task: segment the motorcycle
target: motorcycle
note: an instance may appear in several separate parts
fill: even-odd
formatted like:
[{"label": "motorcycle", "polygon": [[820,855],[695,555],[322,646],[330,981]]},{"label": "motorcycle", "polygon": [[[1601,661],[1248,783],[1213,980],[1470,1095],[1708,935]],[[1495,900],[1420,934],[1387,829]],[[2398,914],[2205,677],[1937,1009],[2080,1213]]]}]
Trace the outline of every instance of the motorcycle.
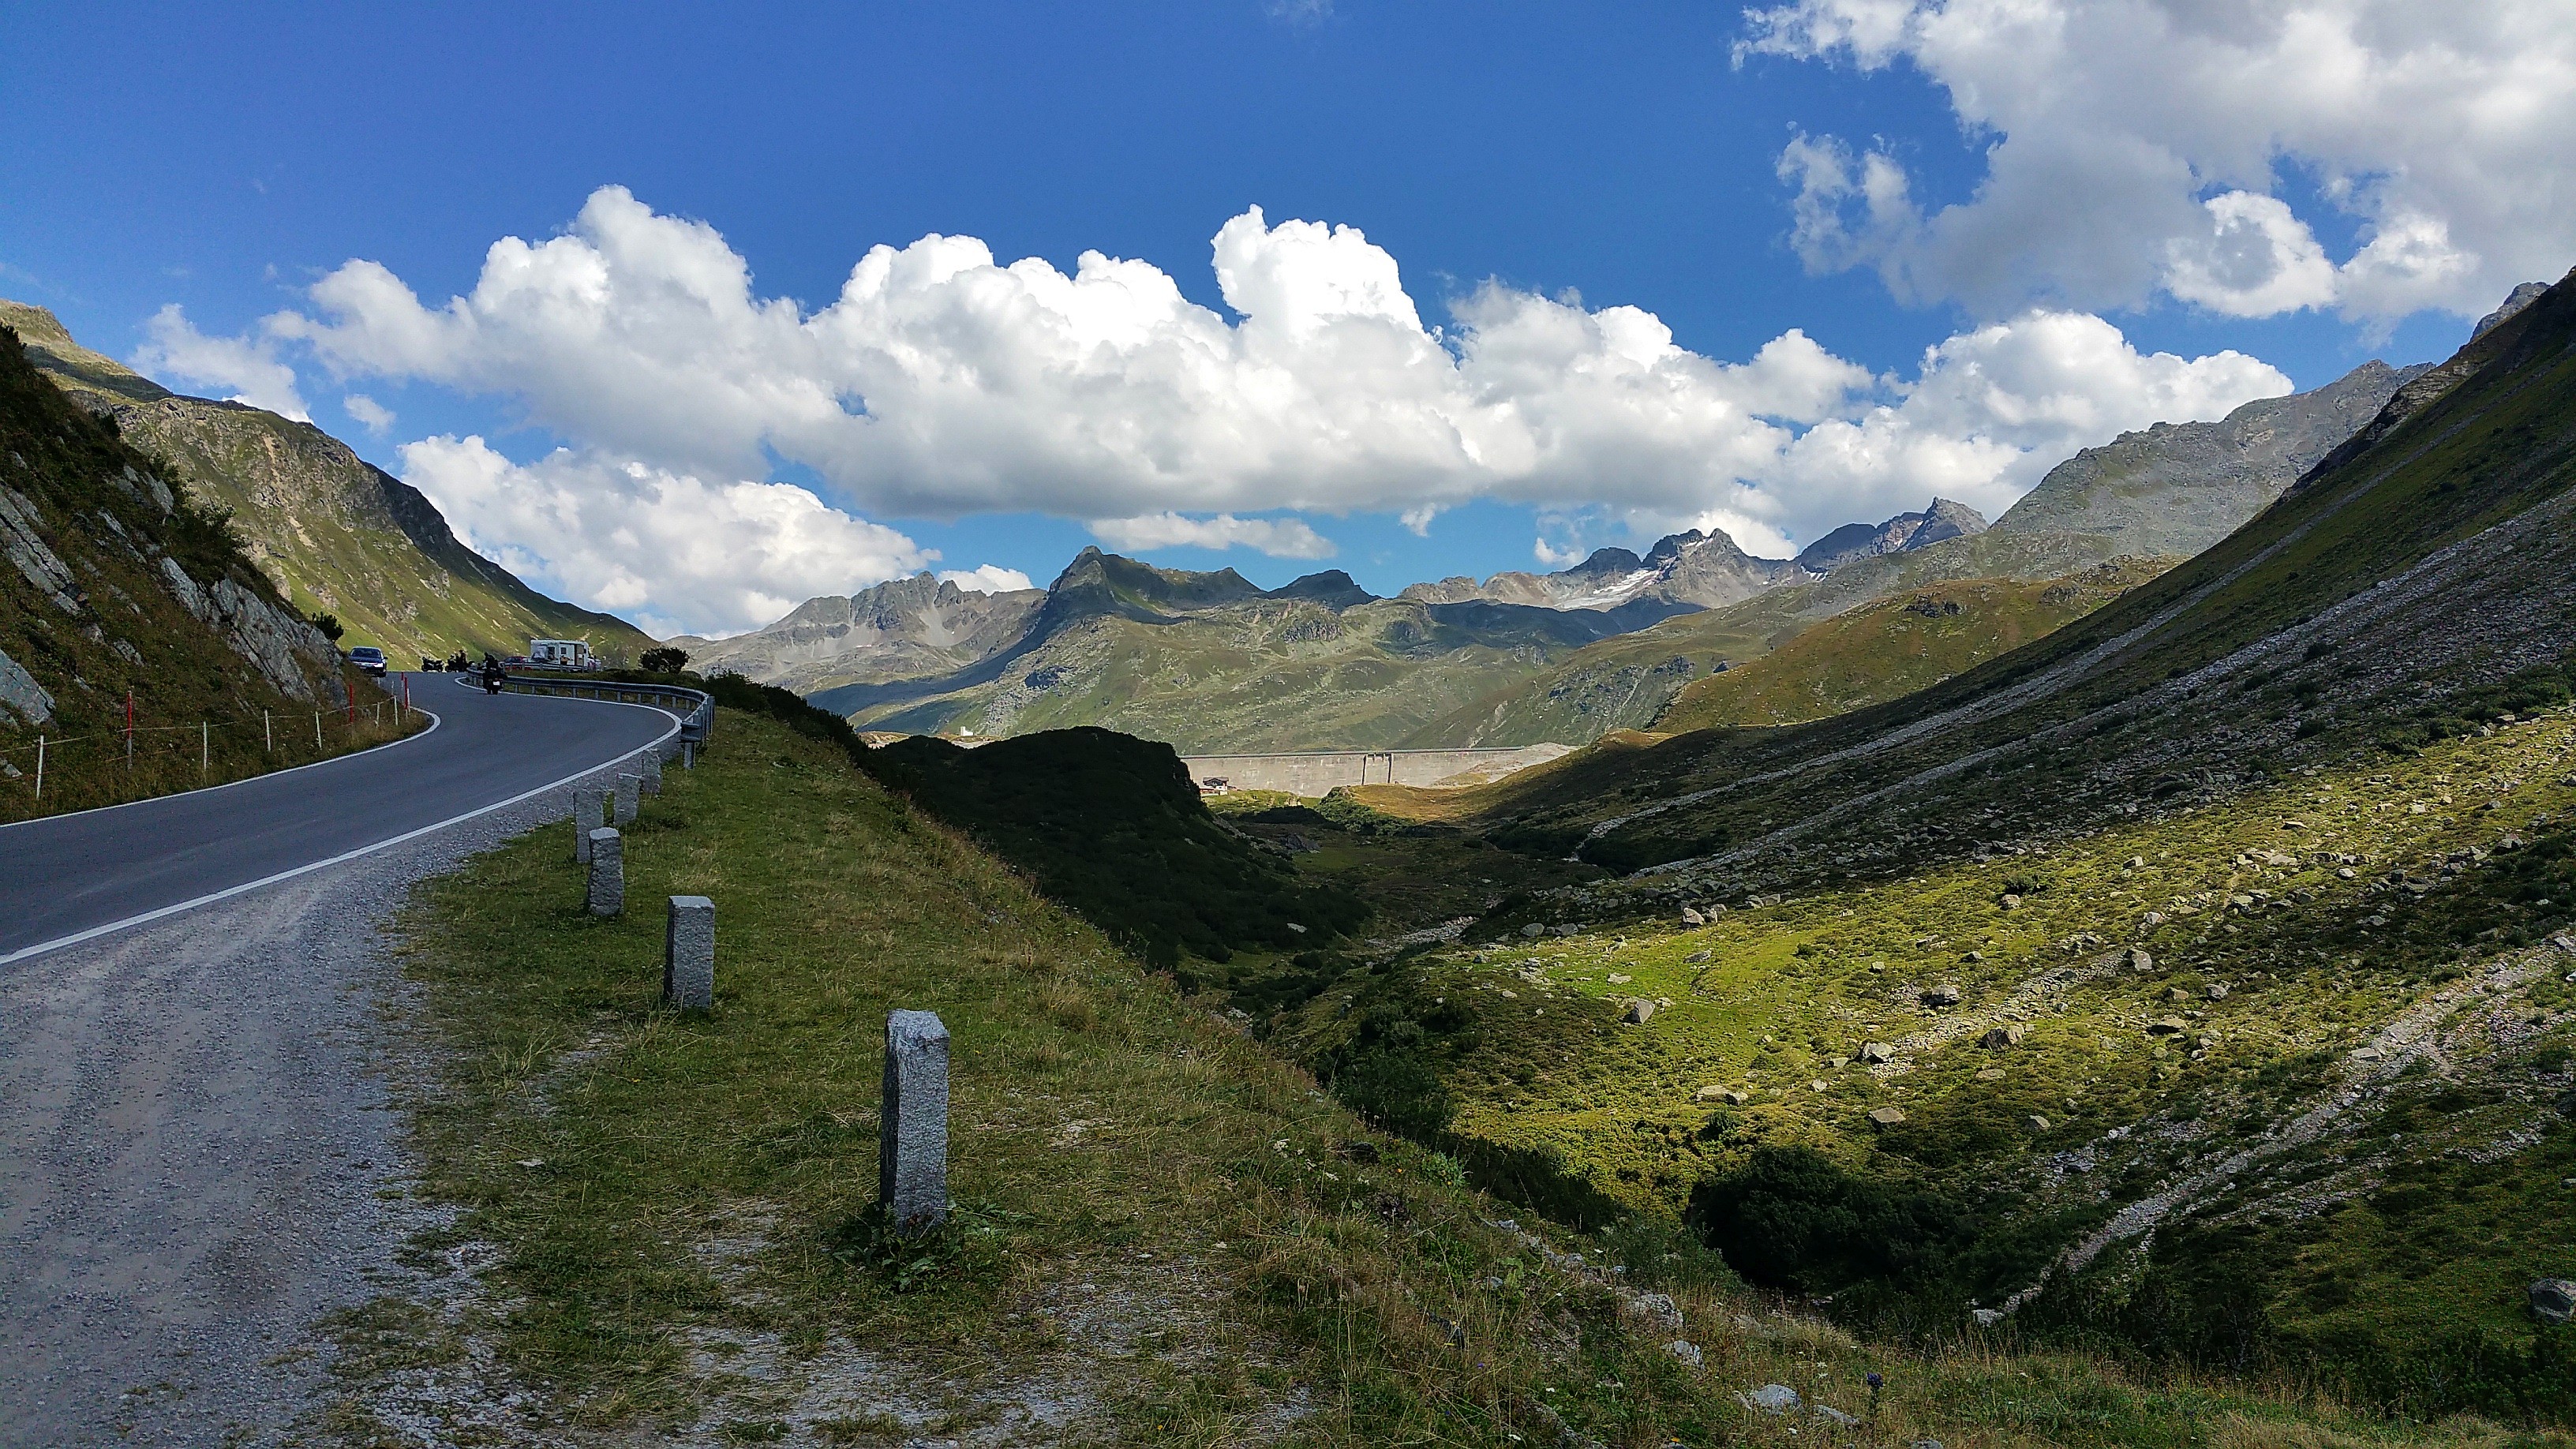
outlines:
[{"label": "motorcycle", "polygon": [[483,686],[487,695],[496,695],[500,693],[507,676],[497,668],[489,668],[483,671],[482,678]]}]

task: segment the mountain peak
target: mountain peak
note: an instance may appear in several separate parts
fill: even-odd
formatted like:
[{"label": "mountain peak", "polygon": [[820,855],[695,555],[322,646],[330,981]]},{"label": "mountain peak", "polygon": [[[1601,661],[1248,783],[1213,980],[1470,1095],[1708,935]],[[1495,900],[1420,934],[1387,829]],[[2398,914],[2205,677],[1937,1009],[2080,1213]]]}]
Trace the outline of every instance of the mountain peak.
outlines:
[{"label": "mountain peak", "polygon": [[30,360],[68,391],[106,402],[152,402],[176,394],[77,342],[54,314],[44,307],[0,299],[0,324],[17,332]]},{"label": "mountain peak", "polygon": [[1855,523],[1843,525],[1817,540],[1797,556],[1796,564],[1811,573],[1826,573],[1858,559],[1910,551],[1946,540],[1981,533],[1989,527],[1986,518],[1967,505],[1935,496],[1926,510],[1899,514],[1877,525]]},{"label": "mountain peak", "polygon": [[2517,285],[2508,295],[2498,308],[2481,318],[2474,326],[2469,340],[2475,341],[2497,326],[2510,319],[2549,290],[2549,284],[2532,281]]}]

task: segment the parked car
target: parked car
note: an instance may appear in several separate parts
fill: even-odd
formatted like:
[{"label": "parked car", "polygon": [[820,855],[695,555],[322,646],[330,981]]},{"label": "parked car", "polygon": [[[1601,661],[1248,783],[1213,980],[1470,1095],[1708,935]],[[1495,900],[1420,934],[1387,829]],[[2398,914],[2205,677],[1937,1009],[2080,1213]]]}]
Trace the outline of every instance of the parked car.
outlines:
[{"label": "parked car", "polygon": [[348,660],[363,673],[377,677],[385,677],[388,667],[386,657],[382,649],[375,646],[355,646],[348,653]]}]

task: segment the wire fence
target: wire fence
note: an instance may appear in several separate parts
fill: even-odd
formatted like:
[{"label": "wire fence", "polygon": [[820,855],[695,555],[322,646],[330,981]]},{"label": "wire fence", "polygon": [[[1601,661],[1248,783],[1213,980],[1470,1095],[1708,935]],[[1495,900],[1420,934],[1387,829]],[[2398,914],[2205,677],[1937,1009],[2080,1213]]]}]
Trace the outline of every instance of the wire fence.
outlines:
[{"label": "wire fence", "polygon": [[76,735],[56,735],[43,730],[0,737],[0,822],[124,803],[249,778],[388,742],[422,727],[425,717],[409,704],[407,688],[402,696],[309,711],[261,710],[257,715],[209,716],[179,723],[153,723],[149,701],[131,694],[121,707],[122,721]]}]

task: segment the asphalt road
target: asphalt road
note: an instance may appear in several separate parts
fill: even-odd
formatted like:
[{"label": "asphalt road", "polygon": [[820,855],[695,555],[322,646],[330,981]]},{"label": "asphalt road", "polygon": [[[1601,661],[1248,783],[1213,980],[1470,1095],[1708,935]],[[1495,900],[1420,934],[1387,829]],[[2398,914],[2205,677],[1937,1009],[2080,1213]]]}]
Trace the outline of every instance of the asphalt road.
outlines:
[{"label": "asphalt road", "polygon": [[0,830],[0,941],[15,951],[318,864],[316,868],[0,964],[0,1445],[283,1445],[307,1442],[334,1391],[322,1323],[401,1286],[424,1268],[401,1249],[441,1211],[419,1197],[388,1084],[422,1045],[383,925],[414,883],[567,812],[571,780],[651,743],[676,725],[661,711],[587,701],[473,693],[416,676],[413,699],[435,705],[441,727],[402,744],[241,785]]},{"label": "asphalt road", "polygon": [[373,750],[228,786],[0,827],[0,969],[34,949],[374,847],[551,785],[643,748],[677,729],[673,715],[642,707],[512,694],[488,696],[448,675],[411,675],[412,699],[438,717],[434,730]]}]

